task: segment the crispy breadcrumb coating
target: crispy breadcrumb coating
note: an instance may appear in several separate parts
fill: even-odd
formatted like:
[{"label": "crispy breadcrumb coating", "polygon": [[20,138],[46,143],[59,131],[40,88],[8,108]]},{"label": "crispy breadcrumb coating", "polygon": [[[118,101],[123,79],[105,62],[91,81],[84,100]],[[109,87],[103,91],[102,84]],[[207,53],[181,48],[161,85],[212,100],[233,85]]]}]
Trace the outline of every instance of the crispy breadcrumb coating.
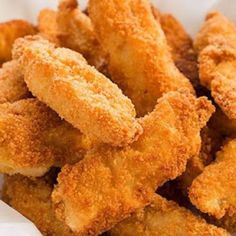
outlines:
[{"label": "crispy breadcrumb coating", "polygon": [[77,130],[67,123],[59,118],[55,112],[36,99],[25,99],[11,104],[7,103],[0,105],[0,172],[10,174],[14,174],[19,173],[28,176],[41,176],[47,172],[51,166],[62,166],[67,163],[75,163],[82,159],[86,151],[92,146],[91,141]]},{"label": "crispy breadcrumb coating", "polygon": [[197,53],[200,53],[204,48],[218,40],[220,41],[222,40],[233,46],[236,46],[235,24],[229,20],[219,12],[210,12],[206,17],[206,19],[195,39],[194,42],[194,47]]},{"label": "crispy breadcrumb coating", "polygon": [[14,102],[28,97],[30,96],[30,93],[24,81],[23,75],[21,71],[20,67],[17,61],[16,60],[12,60],[12,61],[4,63],[2,67],[1,69],[0,67],[0,103],[10,102]]},{"label": "crispy breadcrumb coating", "polygon": [[229,118],[229,119],[236,120],[236,87],[235,83],[236,63],[236,26],[220,13],[215,12],[209,14],[206,19],[206,20],[195,41],[195,47],[199,52],[200,80],[202,85],[206,86],[207,88],[211,90],[211,94],[215,101]]},{"label": "crispy breadcrumb coating", "polygon": [[93,26],[92,26],[90,18],[80,10],[78,4],[77,0],[61,0],[58,9],[57,15],[58,33],[58,37],[60,41],[61,46],[69,48],[76,51],[80,53],[85,57],[89,64],[94,66],[100,71],[107,74],[107,59],[106,54],[103,50],[96,38]]},{"label": "crispy breadcrumb coating", "polygon": [[133,142],[142,132],[142,128],[135,118],[135,109],[130,99],[123,95],[121,90],[107,78],[93,67],[89,66],[81,54],[65,48],[55,48],[55,46],[47,41],[37,36],[38,37],[29,37],[17,40],[13,51],[15,58],[19,58],[19,61],[23,70],[25,81],[31,92],[40,100],[44,102],[59,114],[63,118],[94,140],[110,144],[114,146],[121,146]]},{"label": "crispy breadcrumb coating", "polygon": [[117,223],[129,216],[134,211],[147,205],[150,201],[156,188],[165,182],[178,176],[185,170],[187,159],[198,152],[200,144],[200,130],[208,120],[214,109],[210,102],[205,98],[196,99],[190,94],[187,95],[176,92],[170,92],[162,97],[159,101],[154,111],[140,120],[144,132],[137,141],[125,148],[112,148],[108,146],[102,146],[89,152],[83,160],[74,166],[68,165],[63,168],[58,179],[58,184],[52,196],[56,212],[58,217],[66,222],[72,230],[83,235],[96,235],[110,229]]},{"label": "crispy breadcrumb coating", "polygon": [[150,5],[147,0],[126,0],[122,1],[108,0],[99,1],[95,0],[91,0],[89,4],[89,15],[92,21],[97,36],[100,43],[109,56],[109,66],[112,79],[121,87],[125,94],[131,98],[135,106],[138,116],[142,116],[148,112],[152,111],[155,106],[157,98],[161,97],[166,92],[177,90],[180,88],[185,88],[193,91],[192,85],[189,81],[176,67],[172,59],[166,40],[165,36],[158,21],[156,21],[152,13]]},{"label": "crispy breadcrumb coating", "polygon": [[16,210],[22,214],[27,218],[32,221],[41,232],[45,236],[75,236],[67,226],[61,222],[56,219],[52,206],[51,199],[51,195],[55,181],[54,173],[50,172],[50,173],[43,177],[35,179],[30,179],[26,177],[19,175],[9,176],[5,176],[4,181],[3,196],[3,200]]},{"label": "crispy breadcrumb coating", "polygon": [[0,23],[0,64],[7,61],[11,60],[11,54],[12,46],[14,42],[17,38],[22,37],[26,35],[32,35],[36,33],[34,26],[27,22],[23,20],[14,20],[6,22]]},{"label": "crispy breadcrumb coating", "polygon": [[203,212],[214,216],[219,219],[223,217],[226,214],[232,215],[236,213],[236,195],[234,192],[236,188],[236,175],[235,177],[236,169],[236,139],[232,139],[223,147],[222,151],[218,152],[216,162],[206,167],[202,174],[200,175],[194,180],[190,189],[189,196],[192,203],[199,209]]},{"label": "crispy breadcrumb coating", "polygon": [[158,195],[155,195],[151,203],[151,205],[143,209],[139,210],[130,217],[119,224],[112,229],[110,233],[111,236],[174,236],[178,235],[185,236],[226,236],[230,236],[225,230],[209,224],[203,219],[195,215],[190,211],[183,207],[178,206],[175,202],[166,200]]},{"label": "crispy breadcrumb coating", "polygon": [[58,33],[57,16],[57,12],[53,10],[49,9],[44,9],[40,11],[38,18],[38,27],[39,33],[40,35],[56,45],[58,45],[59,47],[60,43],[58,37]]}]

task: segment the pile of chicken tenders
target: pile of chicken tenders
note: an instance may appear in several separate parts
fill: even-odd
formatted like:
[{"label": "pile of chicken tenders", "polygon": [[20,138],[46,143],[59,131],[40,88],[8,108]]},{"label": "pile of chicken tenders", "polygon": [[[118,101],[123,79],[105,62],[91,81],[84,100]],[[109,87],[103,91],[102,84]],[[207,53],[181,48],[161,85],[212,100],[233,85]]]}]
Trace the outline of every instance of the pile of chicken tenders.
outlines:
[{"label": "pile of chicken tenders", "polygon": [[114,236],[225,236],[236,231],[236,25],[219,12],[210,12],[194,40],[188,35],[183,27],[174,16],[162,13],[147,0],[89,0],[88,10],[82,11],[76,0],[59,0],[58,10],[44,9],[39,13],[37,27],[23,20],[14,20],[0,24],[0,173],[4,174],[3,200],[33,222],[44,236],[83,236],[104,234]]}]

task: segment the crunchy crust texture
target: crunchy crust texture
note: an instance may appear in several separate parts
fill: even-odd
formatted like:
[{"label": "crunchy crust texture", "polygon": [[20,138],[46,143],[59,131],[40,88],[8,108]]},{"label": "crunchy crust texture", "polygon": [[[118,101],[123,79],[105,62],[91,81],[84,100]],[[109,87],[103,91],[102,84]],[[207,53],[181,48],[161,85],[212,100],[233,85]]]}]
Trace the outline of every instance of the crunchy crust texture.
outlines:
[{"label": "crunchy crust texture", "polygon": [[48,107],[35,99],[26,99],[11,104],[9,103],[1,104],[0,109],[0,172],[10,174],[14,174],[19,173],[28,176],[42,176],[52,166],[62,166],[67,163],[75,163],[82,159],[85,153],[92,145],[88,139],[77,130],[67,123],[63,121]]},{"label": "crunchy crust texture", "polygon": [[230,236],[224,229],[211,225],[201,218],[196,216],[190,211],[185,208],[178,206],[175,202],[167,200],[157,195],[155,195],[150,205],[143,209],[139,210],[130,217],[119,224],[112,229],[110,233],[111,236],[152,236],[172,236],[176,235],[187,236]]},{"label": "crunchy crust texture", "polygon": [[229,118],[229,119],[236,120],[236,92],[235,77],[234,75],[236,71],[236,26],[220,13],[215,12],[209,14],[206,19],[206,21],[203,26],[195,40],[195,47],[199,54],[200,80],[201,84],[211,90],[211,94],[215,101]]},{"label": "crunchy crust texture", "polygon": [[160,99],[154,111],[140,120],[144,131],[138,140],[129,146],[122,149],[120,148],[115,149],[107,146],[103,146],[90,151],[82,161],[73,166],[68,165],[63,168],[58,179],[58,184],[52,196],[56,212],[58,217],[66,222],[72,230],[82,235],[96,235],[110,229],[117,223],[126,218],[134,211],[147,205],[150,201],[156,188],[165,182],[178,176],[185,170],[186,162],[189,157],[194,155],[199,151],[200,141],[200,130],[206,123],[214,109],[210,102],[204,98],[197,99],[190,95],[181,94],[177,92],[170,92]]},{"label": "crunchy crust texture", "polygon": [[12,61],[4,63],[1,68],[0,71],[0,103],[10,102],[14,102],[28,97],[30,96],[30,93],[24,81],[23,75],[21,71],[20,67],[17,61],[16,60],[12,60]]},{"label": "crunchy crust texture", "polygon": [[236,46],[236,36],[235,31],[236,31],[234,23],[230,21],[224,16],[219,12],[210,12],[207,16],[205,21],[202,27],[196,37],[194,41],[194,47],[197,53],[200,53],[206,46],[211,45],[214,41],[218,40],[222,40],[233,46]]},{"label": "crunchy crust texture", "polygon": [[95,66],[97,69],[107,75],[107,57],[100,44],[96,38],[93,26],[89,17],[80,10],[78,4],[77,0],[61,0],[58,9],[57,15],[58,35],[59,41],[60,39],[61,46],[69,48],[76,51],[80,53],[85,57],[89,64]]},{"label": "crunchy crust texture", "polygon": [[234,75],[236,71],[236,48],[232,48],[232,47],[225,44],[218,44],[214,45],[210,45],[203,50],[199,58],[201,83],[205,86],[210,88],[212,96],[216,102],[227,116],[232,120],[236,120],[236,92],[235,77]]},{"label": "crunchy crust texture", "polygon": [[122,89],[126,95],[130,97],[135,106],[138,116],[144,115],[148,112],[152,111],[155,106],[157,98],[161,97],[166,92],[177,90],[180,88],[185,88],[193,91],[192,85],[189,81],[176,67],[172,59],[166,40],[165,36],[158,21],[153,16],[149,2],[145,0],[120,1],[110,0],[105,0],[101,1],[91,0],[89,4],[89,15],[94,26],[94,29],[100,43],[109,56],[109,70],[111,74],[112,80],[116,82]]},{"label": "crunchy crust texture", "polygon": [[135,109],[130,99],[123,95],[121,90],[107,78],[93,67],[89,66],[84,58],[78,53],[66,48],[56,48],[46,40],[38,37],[29,37],[17,40],[13,51],[16,58],[18,58],[24,73],[24,79],[31,92],[40,100],[44,102],[54,110],[63,118],[94,140],[101,142],[108,143],[114,146],[121,146],[133,142],[142,133],[142,129],[135,117]]},{"label": "crunchy crust texture", "polygon": [[12,46],[14,42],[17,38],[22,37],[26,35],[31,35],[36,33],[34,26],[27,22],[22,20],[11,20],[13,21],[3,22],[5,23],[0,23],[0,64],[7,61],[11,60],[11,54]]},{"label": "crunchy crust texture", "polygon": [[55,179],[53,171],[50,172],[50,173],[43,177],[35,179],[31,179],[24,177],[20,175],[9,176],[5,176],[4,180],[3,195],[3,200],[34,223],[44,236],[75,236],[67,226],[61,222],[56,219],[52,206],[51,199],[51,195]]},{"label": "crunchy crust texture", "polygon": [[222,150],[218,152],[216,162],[206,167],[202,174],[200,175],[194,180],[190,189],[189,196],[192,203],[199,209],[203,212],[211,215],[219,219],[227,214],[233,216],[236,212],[236,194],[233,192],[236,187],[236,178],[235,174],[236,158],[236,138],[226,143]]}]

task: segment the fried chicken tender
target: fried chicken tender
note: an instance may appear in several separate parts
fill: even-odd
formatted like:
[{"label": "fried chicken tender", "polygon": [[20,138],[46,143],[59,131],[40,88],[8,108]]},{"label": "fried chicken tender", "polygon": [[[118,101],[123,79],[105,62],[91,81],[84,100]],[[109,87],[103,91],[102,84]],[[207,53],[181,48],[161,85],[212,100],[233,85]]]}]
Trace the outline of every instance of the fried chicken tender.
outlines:
[{"label": "fried chicken tender", "polygon": [[168,201],[164,198],[160,197],[159,195],[155,195],[152,201],[151,205],[143,209],[139,210],[130,217],[119,224],[112,229],[110,235],[113,236],[154,236],[172,236],[176,235],[187,236],[202,236],[206,235],[217,236],[223,236],[230,235],[225,230],[209,224],[203,219],[199,217],[192,214],[191,211],[179,206],[173,201]]},{"label": "fried chicken tender", "polygon": [[56,45],[58,45],[59,47],[60,43],[58,37],[58,33],[57,16],[57,12],[53,10],[49,9],[44,9],[42,10],[41,10],[39,15],[38,18],[38,25],[39,33],[40,35]]},{"label": "fried chicken tender", "polygon": [[51,166],[62,166],[67,163],[75,163],[82,159],[86,151],[92,146],[91,141],[77,130],[67,123],[59,118],[58,115],[45,105],[36,99],[27,99],[12,103],[5,103],[0,105],[0,173],[14,174],[19,173],[28,176],[41,176],[47,172]]},{"label": "fried chicken tender", "polygon": [[188,194],[188,189],[191,185],[193,180],[204,171],[205,167],[211,163],[215,158],[215,154],[220,148],[222,143],[222,139],[223,139],[220,133],[219,133],[215,130],[206,126],[201,131],[201,138],[202,140],[200,153],[195,156],[194,156],[188,160],[187,166],[185,171],[178,179],[178,188],[180,188],[183,194],[187,196]]},{"label": "fried chicken tender", "polygon": [[133,142],[142,133],[142,129],[135,117],[136,113],[133,105],[129,98],[123,95],[121,90],[107,78],[93,67],[89,66],[84,58],[80,54],[65,48],[56,48],[46,40],[43,39],[38,37],[29,37],[17,40],[13,51],[15,58],[19,58],[19,61],[23,70],[25,81],[30,90],[35,96],[55,110],[59,115],[92,139],[101,142],[108,143],[114,146],[121,146]]},{"label": "fried chicken tender", "polygon": [[26,98],[30,96],[30,92],[29,92],[24,80],[20,67],[17,61],[16,60],[12,60],[3,64],[2,68],[0,70],[0,104],[2,103],[9,102],[13,102]]},{"label": "fried chicken tender", "polygon": [[205,98],[196,99],[191,95],[180,94],[179,92],[170,92],[162,97],[159,101],[154,111],[140,120],[144,132],[137,141],[127,147],[121,148],[112,148],[108,146],[101,146],[87,153],[86,158],[74,166],[66,165],[63,169],[59,176],[57,185],[52,195],[55,208],[58,217],[66,222],[72,230],[83,235],[91,234],[96,235],[110,229],[117,223],[129,216],[132,212],[149,204],[154,192],[158,186],[160,186],[170,179],[174,179],[182,173],[185,169],[187,159],[195,154],[199,150],[200,142],[200,130],[209,118],[214,109],[210,102]]},{"label": "fried chicken tender", "polygon": [[75,234],[64,224],[56,219],[52,206],[51,199],[51,195],[55,181],[54,173],[50,172],[50,173],[43,177],[35,179],[31,179],[24,177],[20,175],[9,176],[5,176],[4,181],[3,196],[3,200],[34,223],[38,228],[44,236],[74,236]]},{"label": "fried chicken tender", "polygon": [[199,59],[200,71],[200,78],[201,84],[205,86],[211,90],[211,94],[215,101],[229,118],[229,119],[236,120],[236,87],[235,83],[236,61],[236,28],[234,24],[221,14],[217,12],[208,14],[205,22],[196,39],[195,43],[195,47],[200,53]]},{"label": "fried chicken tender", "polygon": [[191,82],[196,90],[199,86],[198,68],[197,61],[197,56],[193,48],[193,42],[191,38],[185,30],[181,23],[173,16],[170,14],[162,14],[160,18],[159,18],[162,29],[164,31],[167,41],[168,45],[169,45],[171,50],[171,54],[176,66]]},{"label": "fried chicken tender", "polygon": [[218,152],[216,162],[206,167],[202,174],[200,175],[194,180],[190,189],[189,196],[192,203],[199,209],[203,212],[211,215],[219,219],[223,217],[226,214],[232,215],[236,213],[235,208],[236,210],[236,195],[234,192],[236,188],[236,180],[235,175],[236,171],[236,139],[232,139],[226,144],[220,152]]},{"label": "fried chicken tender", "polygon": [[59,6],[57,14],[58,33],[58,37],[62,46],[76,51],[80,53],[85,57],[89,64],[95,66],[98,70],[107,74],[107,61],[106,54],[103,50],[96,38],[93,26],[89,17],[80,10],[78,5],[77,0],[61,0]]},{"label": "fried chicken tender", "polygon": [[17,38],[22,37],[26,35],[31,35],[36,33],[34,26],[27,22],[23,20],[14,20],[6,22],[0,23],[0,64],[7,61],[11,60],[11,54],[12,46],[14,42]]},{"label": "fried chicken tender", "polygon": [[181,88],[185,88],[193,91],[192,85],[189,81],[176,67],[172,59],[166,40],[165,36],[158,21],[153,16],[149,2],[145,0],[118,1],[112,0],[105,0],[101,1],[91,0],[89,4],[89,15],[92,21],[97,36],[100,43],[109,56],[109,70],[113,81],[119,85],[127,96],[129,96],[135,105],[138,116],[142,116],[148,112],[152,111],[155,106],[157,98],[161,97],[164,93],[177,90]]}]

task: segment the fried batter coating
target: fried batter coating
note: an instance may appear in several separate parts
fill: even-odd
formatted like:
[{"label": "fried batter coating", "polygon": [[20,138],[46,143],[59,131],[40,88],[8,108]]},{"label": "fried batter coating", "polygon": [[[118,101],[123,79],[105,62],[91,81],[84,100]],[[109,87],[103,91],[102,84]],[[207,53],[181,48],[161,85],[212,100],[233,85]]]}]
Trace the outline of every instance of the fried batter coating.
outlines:
[{"label": "fried batter coating", "polygon": [[192,85],[189,81],[176,67],[172,59],[166,40],[165,36],[158,21],[156,21],[152,13],[150,5],[147,0],[126,0],[122,1],[108,0],[99,1],[95,0],[91,0],[89,6],[89,15],[92,21],[97,36],[100,43],[109,56],[109,68],[112,78],[122,89],[127,96],[129,96],[135,105],[138,116],[142,116],[148,112],[152,111],[155,106],[157,98],[161,97],[164,93],[182,88],[186,88],[193,91]]},{"label": "fried batter coating", "polygon": [[166,37],[168,45],[170,46],[172,56],[176,66],[191,82],[193,84],[194,88],[198,88],[199,84],[198,72],[197,57],[196,53],[194,51],[193,46],[193,42],[191,38],[187,33],[180,22],[173,16],[169,14],[162,14],[160,18],[160,23]]},{"label": "fried batter coating", "polygon": [[236,120],[236,85],[235,81],[236,65],[236,29],[235,25],[226,18],[220,13],[216,12],[217,13],[210,13],[207,17],[206,21],[203,26],[196,39],[195,43],[195,47],[200,53],[199,59],[200,71],[200,78],[201,84],[205,86],[211,90],[211,94],[215,101],[221,108],[225,114],[230,118],[228,119]]},{"label": "fried batter coating", "polygon": [[50,9],[45,9],[41,10],[39,15],[38,18],[38,25],[39,33],[40,35],[56,45],[60,45],[58,37],[58,33],[57,16],[57,12]]},{"label": "fried batter coating", "polygon": [[224,41],[233,46],[236,46],[236,40],[235,27],[234,23],[229,20],[219,12],[210,12],[207,16],[205,21],[202,27],[196,37],[194,41],[194,49],[195,49],[197,53],[199,53],[206,47],[217,41]]},{"label": "fried batter coating", "polygon": [[13,51],[15,58],[19,58],[19,61],[23,70],[25,81],[30,90],[35,96],[48,105],[54,110],[63,118],[94,140],[101,142],[108,143],[114,146],[121,146],[133,142],[139,136],[142,131],[141,126],[135,118],[135,109],[130,99],[123,95],[121,90],[107,78],[93,67],[89,66],[84,58],[78,53],[66,48],[56,48],[46,40],[37,36],[17,40]]},{"label": "fried batter coating", "polygon": [[188,158],[198,152],[200,144],[200,130],[209,118],[214,109],[210,102],[204,98],[197,99],[190,95],[186,95],[175,92],[170,92],[162,97],[159,101],[154,111],[140,120],[144,131],[137,141],[125,148],[113,148],[106,146],[102,146],[89,152],[83,160],[74,166],[66,165],[60,174],[58,180],[58,184],[52,195],[57,215],[62,220],[74,231],[83,235],[91,234],[96,235],[112,228],[114,225],[127,217],[138,208],[142,208],[149,203],[156,188],[165,182],[178,176],[185,170],[186,163]]},{"label": "fried batter coating", "polygon": [[189,196],[192,203],[199,209],[203,212],[214,216],[219,219],[223,217],[226,214],[232,215],[236,213],[236,195],[234,192],[236,188],[236,175],[235,177],[236,169],[236,139],[233,139],[227,143],[219,153],[218,151],[216,162],[206,167],[202,174],[197,177],[193,182],[190,188]]},{"label": "fried batter coating", "polygon": [[168,201],[164,198],[160,197],[159,195],[155,195],[151,204],[151,205],[143,209],[139,210],[130,217],[119,224],[112,229],[110,235],[113,236],[171,236],[179,235],[184,236],[205,236],[209,235],[214,236],[223,236],[230,235],[225,230],[209,224],[203,219],[191,213],[191,211],[179,206],[173,201]]},{"label": "fried batter coating", "polygon": [[96,38],[93,26],[92,26],[90,18],[80,10],[78,5],[77,0],[61,0],[59,6],[57,15],[58,33],[58,37],[62,46],[76,51],[82,54],[86,59],[90,65],[94,65],[98,70],[107,74],[106,69],[107,71],[107,61],[106,54],[103,50]]},{"label": "fried batter coating", "polygon": [[47,172],[51,166],[62,166],[67,163],[75,163],[82,159],[86,151],[92,146],[91,141],[77,130],[67,123],[59,118],[58,115],[45,105],[36,99],[26,99],[11,104],[7,103],[0,105],[0,172],[10,174],[14,174],[19,173],[28,176],[41,176]]},{"label": "fried batter coating", "polygon": [[222,137],[220,133],[219,133],[215,130],[206,126],[201,131],[201,138],[202,140],[201,145],[201,149],[199,154],[189,159],[187,165],[185,172],[178,178],[178,188],[182,189],[183,194],[187,195],[188,193],[188,189],[191,185],[193,180],[199,175],[202,173],[206,166],[210,164],[215,158],[215,153],[220,149],[222,142]]},{"label": "fried batter coating", "polygon": [[22,37],[26,35],[31,35],[36,33],[34,26],[27,22],[22,20],[14,20],[6,22],[0,23],[0,64],[7,61],[11,60],[11,54],[12,46],[14,42],[17,38]]},{"label": "fried batter coating", "polygon": [[24,80],[20,67],[17,61],[16,60],[12,60],[12,61],[4,63],[1,69],[0,70],[0,103],[10,102],[14,102],[28,97],[30,96],[30,92],[29,92]]},{"label": "fried batter coating", "polygon": [[44,236],[75,236],[67,226],[61,222],[56,219],[52,206],[51,199],[51,195],[55,181],[55,179],[51,172],[45,176],[40,178],[35,179],[31,179],[24,177],[20,175],[9,176],[5,176],[4,181],[3,196],[3,200],[34,223],[38,228]]}]

